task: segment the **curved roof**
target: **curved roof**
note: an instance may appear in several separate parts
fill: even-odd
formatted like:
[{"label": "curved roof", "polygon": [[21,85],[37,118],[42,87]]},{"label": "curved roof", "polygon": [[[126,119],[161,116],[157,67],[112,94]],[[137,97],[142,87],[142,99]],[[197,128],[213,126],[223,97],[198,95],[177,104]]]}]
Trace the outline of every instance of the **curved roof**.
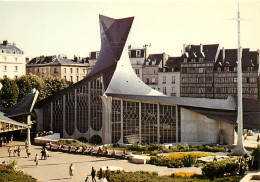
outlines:
[{"label": "curved roof", "polygon": [[15,54],[23,54],[23,51],[19,49],[19,48],[12,44],[5,44],[7,45],[3,44],[0,44],[0,53]]}]

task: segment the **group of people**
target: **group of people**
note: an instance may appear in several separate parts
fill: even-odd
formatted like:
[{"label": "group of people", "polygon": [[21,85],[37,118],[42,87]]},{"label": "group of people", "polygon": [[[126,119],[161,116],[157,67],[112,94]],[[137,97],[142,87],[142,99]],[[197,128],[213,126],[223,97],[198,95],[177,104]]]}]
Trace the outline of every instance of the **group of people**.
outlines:
[{"label": "group of people", "polygon": [[[105,172],[103,172],[102,168],[100,168],[98,176],[98,179],[102,182],[108,182],[110,181],[109,177],[110,179],[111,172],[108,166],[107,167],[107,168]],[[91,174],[90,174],[92,178],[92,182],[97,182],[96,179],[97,173],[94,167],[92,167]],[[71,163],[69,167],[69,175],[71,179],[74,174],[74,168],[75,170],[73,163]],[[87,176],[85,180],[85,182],[90,182],[90,180],[88,176]]]},{"label": "group of people", "polygon": [[19,158],[20,156],[20,154],[21,150],[19,145],[18,147],[18,149],[15,145],[13,149],[10,147],[8,147],[8,153],[10,158],[13,150],[13,156],[16,157],[16,152]]}]

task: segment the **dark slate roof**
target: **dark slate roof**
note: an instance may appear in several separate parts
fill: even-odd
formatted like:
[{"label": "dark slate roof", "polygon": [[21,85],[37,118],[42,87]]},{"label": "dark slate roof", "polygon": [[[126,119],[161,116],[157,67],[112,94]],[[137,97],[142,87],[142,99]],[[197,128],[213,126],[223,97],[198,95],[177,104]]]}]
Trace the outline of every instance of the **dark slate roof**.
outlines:
[{"label": "dark slate roof", "polygon": [[103,75],[104,87],[108,86],[108,84],[112,77],[116,67],[118,61],[120,57],[130,30],[131,28],[134,17],[125,18],[121,19],[116,19],[110,18],[99,14],[100,27],[104,29],[101,32],[101,37],[102,41],[100,54],[95,65],[92,70],[85,78],[49,97],[37,103],[35,107],[40,108],[47,104],[51,101],[58,99],[65,94],[69,93],[75,89],[80,87],[97,78]]},{"label": "dark slate roof", "polygon": [[4,113],[2,112],[0,112],[0,120],[8,123],[21,126],[26,127],[28,127],[28,125],[23,123],[18,122],[13,120],[12,119],[5,116],[4,117]]},{"label": "dark slate roof", "polygon": [[[155,61],[155,65],[159,65],[163,59],[163,53],[161,54],[149,54],[148,58],[147,58],[146,62],[148,61],[150,66],[154,64],[151,63]],[[146,63],[144,64],[146,65]]]},{"label": "dark slate roof", "polygon": [[205,61],[215,61],[216,56],[218,52],[219,44],[209,44],[207,45],[203,45],[202,51],[201,53],[200,46],[201,45],[190,45],[186,46],[186,50],[185,50],[188,54],[190,59],[191,58],[205,58]]},{"label": "dark slate roof", "polygon": [[180,57],[169,57],[165,64],[165,67],[172,68],[180,68],[180,63],[182,62],[182,58]]},{"label": "dark slate roof", "polygon": [[30,114],[32,111],[38,96],[38,92],[36,89],[35,91],[28,94],[26,96],[22,101],[15,105],[11,107],[4,111],[5,112],[5,116],[9,117],[20,116],[28,114]]},{"label": "dark slate roof", "polygon": [[[225,53],[224,60],[223,62],[223,49],[221,49],[219,55],[217,59],[216,65],[226,67],[224,66],[231,67],[237,67],[237,49],[225,49]],[[250,53],[249,48],[245,48],[247,49],[243,49],[242,54],[242,70],[245,71],[247,70],[247,67],[255,67],[255,69],[259,69],[256,67],[258,67],[257,62],[257,58],[258,52],[251,52]]]},{"label": "dark slate roof", "polygon": [[23,51],[14,45],[12,44],[6,43],[2,43],[4,44],[0,44],[0,51],[1,53],[14,54],[23,54]]},{"label": "dark slate roof", "polygon": [[46,56],[36,57],[32,59],[32,60],[27,63],[27,66],[34,65],[87,65],[83,63],[86,63],[84,62],[76,61],[72,59],[68,59],[63,57],[54,55],[55,56]]}]

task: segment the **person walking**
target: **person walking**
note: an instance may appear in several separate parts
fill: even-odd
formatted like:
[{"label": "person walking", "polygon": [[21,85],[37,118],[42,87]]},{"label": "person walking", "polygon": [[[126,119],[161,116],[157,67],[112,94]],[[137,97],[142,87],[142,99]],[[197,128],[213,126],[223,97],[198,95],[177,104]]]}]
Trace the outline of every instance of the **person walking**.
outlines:
[{"label": "person walking", "polygon": [[10,146],[8,149],[9,157],[11,157],[12,149]]},{"label": "person walking", "polygon": [[17,151],[18,157],[20,157],[20,154],[21,150],[19,145]]},{"label": "person walking", "polygon": [[35,160],[36,166],[37,167],[38,167],[38,163],[39,159],[37,153],[35,156],[34,162]]},{"label": "person walking", "polygon": [[89,179],[88,175],[85,180],[85,182],[90,182]]},{"label": "person walking", "polygon": [[96,176],[96,171],[93,166],[92,168],[91,174],[92,178],[92,182],[94,182],[95,181],[96,182],[95,176]]},{"label": "person walking", "polygon": [[109,169],[107,165],[106,176],[107,181],[109,181],[109,180],[111,173],[110,169]]},{"label": "person walking", "polygon": [[17,149],[15,145],[13,151],[14,157],[16,157],[16,155]]},{"label": "person walking", "polygon": [[71,164],[69,168],[69,172],[70,178],[72,178],[74,170],[74,167],[72,163]]},{"label": "person walking", "polygon": [[41,160],[43,160],[45,153],[45,149],[42,149],[41,154]]},{"label": "person walking", "polygon": [[29,150],[29,148],[26,149],[26,150],[27,155],[28,159],[31,154]]},{"label": "person walking", "polygon": [[101,180],[103,176],[102,168],[100,168],[99,175],[99,180]]}]

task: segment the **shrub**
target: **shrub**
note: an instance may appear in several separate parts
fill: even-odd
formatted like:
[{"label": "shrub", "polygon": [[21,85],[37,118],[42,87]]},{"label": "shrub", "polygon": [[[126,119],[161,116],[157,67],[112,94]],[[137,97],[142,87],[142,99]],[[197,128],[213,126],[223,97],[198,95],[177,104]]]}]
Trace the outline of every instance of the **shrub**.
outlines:
[{"label": "shrub", "polygon": [[197,157],[194,155],[187,155],[183,157],[182,161],[184,166],[186,167],[190,167],[194,164],[196,163]]},{"label": "shrub", "polygon": [[182,161],[180,160],[169,160],[168,163],[168,167],[173,168],[182,168],[184,166]]},{"label": "shrub", "polygon": [[173,177],[190,178],[194,176],[196,175],[198,175],[194,172],[176,172],[171,175]]},{"label": "shrub", "polygon": [[224,174],[235,175],[238,173],[240,174],[244,174],[247,169],[247,164],[243,162],[239,164],[240,163],[233,161],[229,160],[225,160],[223,161],[206,163],[204,167],[202,169],[202,174],[210,178],[219,177],[225,176],[224,175]]},{"label": "shrub", "polygon": [[36,182],[38,181],[34,178],[30,176],[20,172],[14,171],[15,170],[0,167],[0,181],[7,182],[7,181],[9,182],[13,181],[13,182],[17,181],[32,182]]}]

